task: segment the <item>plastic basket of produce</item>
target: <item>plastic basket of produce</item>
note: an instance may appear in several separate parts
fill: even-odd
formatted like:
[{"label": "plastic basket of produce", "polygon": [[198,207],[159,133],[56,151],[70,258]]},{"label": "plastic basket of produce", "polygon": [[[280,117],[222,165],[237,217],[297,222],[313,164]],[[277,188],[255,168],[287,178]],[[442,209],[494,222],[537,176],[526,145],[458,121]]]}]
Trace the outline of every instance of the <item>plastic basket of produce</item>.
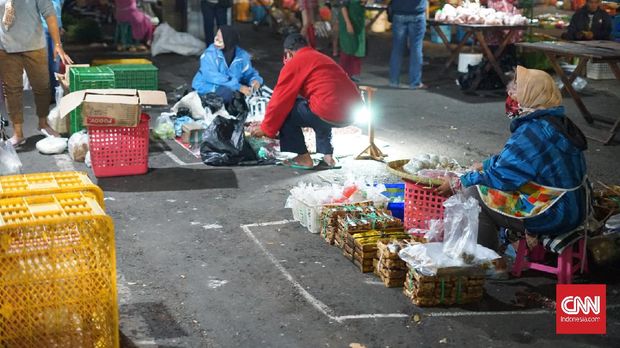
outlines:
[{"label": "plastic basket of produce", "polygon": [[108,66],[114,73],[115,84],[116,88],[128,88],[142,90],[158,90],[158,68],[151,64],[118,64]]},{"label": "plastic basket of produce", "polygon": [[119,347],[119,324],[116,285],[116,274],[114,232],[112,219],[106,215],[95,199],[80,193],[60,193],[62,194],[3,199],[0,203],[0,347]]},{"label": "plastic basket of produce", "polygon": [[38,195],[42,195],[71,192],[89,192],[94,196],[101,207],[104,208],[104,197],[103,192],[96,184],[95,186],[85,172],[57,172],[26,174],[7,176],[0,176],[0,199]]},{"label": "plastic basket of produce", "polygon": [[146,173],[148,169],[149,131],[149,116],[142,113],[140,123],[135,127],[88,127],[89,139],[89,146],[93,171],[96,177],[126,176],[129,175],[138,175]]},{"label": "plastic basket of produce", "polygon": [[443,204],[446,199],[435,192],[435,187],[427,186],[406,180],[405,181],[404,225],[406,229],[428,229],[430,220],[444,219],[444,208]]}]

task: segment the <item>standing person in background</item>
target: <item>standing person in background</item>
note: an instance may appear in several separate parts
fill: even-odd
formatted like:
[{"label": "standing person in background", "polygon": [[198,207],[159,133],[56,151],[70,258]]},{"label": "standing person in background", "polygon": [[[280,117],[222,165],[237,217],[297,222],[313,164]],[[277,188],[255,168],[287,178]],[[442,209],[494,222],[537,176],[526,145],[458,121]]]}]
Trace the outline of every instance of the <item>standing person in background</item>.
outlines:
[{"label": "standing person in background", "polygon": [[213,43],[214,35],[214,21],[218,28],[224,25],[227,25],[227,11],[232,5],[232,0],[201,0],[201,9],[203,16],[203,21],[205,40],[206,46],[209,47]]},{"label": "standing person in background", "polygon": [[64,64],[73,64],[72,60],[65,52],[62,46],[55,10],[50,0],[0,0],[0,16],[2,20],[0,24],[0,79],[4,82],[9,118],[13,125],[14,134],[8,141],[14,146],[23,145],[26,141],[23,130],[23,71],[25,70],[32,87],[36,108],[36,113],[39,119],[38,126],[39,131],[44,134],[59,135],[48,125],[47,118],[50,102],[50,91],[46,44],[40,17],[45,18],[49,32],[54,44],[54,57],[59,57]]},{"label": "standing person in background", "polygon": [[562,34],[562,38],[569,40],[610,40],[610,36],[612,29],[612,23],[610,15],[600,8],[601,0],[588,0],[585,5],[572,16],[567,32]]},{"label": "standing person in background", "polygon": [[266,22],[268,14],[269,9],[267,7],[272,5],[272,0],[251,0],[251,5],[252,21],[254,29],[257,30],[260,25]]},{"label": "standing person in background", "polygon": [[422,83],[423,45],[423,40],[426,29],[426,9],[428,5],[427,0],[392,0],[391,4],[392,22],[392,50],[390,59],[389,82],[390,86],[398,88],[400,85],[400,75],[404,52],[407,42],[409,41],[410,54],[409,71],[409,89],[425,89],[429,87]]},{"label": "standing person in background", "polygon": [[331,14],[332,40],[331,45],[332,43],[332,55],[334,58],[339,56],[339,11],[338,7],[331,3],[331,8],[332,14]]},{"label": "standing person in background", "polygon": [[361,72],[361,57],[365,57],[366,51],[365,18],[365,11],[361,0],[338,0],[337,2],[340,8],[339,15],[339,20],[340,26],[339,30],[340,48],[340,64],[354,82],[359,82],[359,76]]},{"label": "standing person in background", "polygon": [[[52,102],[55,102],[54,98],[55,94],[54,91],[58,84],[58,82],[56,79],[55,74],[59,72],[59,58],[54,56],[54,46],[53,41],[48,28],[45,18],[41,17],[43,26],[45,33],[47,45],[49,78],[52,98]],[[62,8],[65,0],[51,0],[56,14],[58,26],[60,32],[62,35],[64,31],[62,27]]]},{"label": "standing person in background", "polygon": [[311,47],[316,48],[316,37],[314,27],[315,18],[317,18],[318,0],[298,0],[298,6],[302,16],[302,24],[301,33],[307,40]]},{"label": "standing person in background", "polygon": [[137,8],[136,0],[116,0],[116,9],[115,16],[117,23],[128,23],[131,25],[132,35],[133,39],[138,42],[145,43],[148,47],[151,44],[155,27],[150,18],[143,12]]}]

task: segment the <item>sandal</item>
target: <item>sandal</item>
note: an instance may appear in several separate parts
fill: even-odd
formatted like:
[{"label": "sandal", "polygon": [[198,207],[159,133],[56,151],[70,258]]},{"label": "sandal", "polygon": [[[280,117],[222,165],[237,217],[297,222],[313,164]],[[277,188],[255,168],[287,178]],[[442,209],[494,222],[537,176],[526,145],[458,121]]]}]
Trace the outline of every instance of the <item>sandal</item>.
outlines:
[{"label": "sandal", "polygon": [[47,137],[60,137],[60,134],[58,133],[50,127],[45,127],[47,128],[42,128],[38,129],[39,133],[44,136]]},{"label": "sandal", "polygon": [[410,86],[409,89],[414,90],[425,90],[429,88],[428,85],[421,83],[420,85],[416,86]]},{"label": "sandal", "polygon": [[295,169],[306,170],[313,170],[315,169],[315,165],[309,166],[302,165],[292,160],[286,160],[282,162],[282,165]]},{"label": "sandal", "polygon": [[335,162],[331,165],[326,162],[323,160],[321,160],[318,165],[317,168],[320,169],[328,170],[337,169],[341,169],[342,167],[338,161],[333,161]]},{"label": "sandal", "polygon": [[18,141],[19,140],[15,140],[14,141],[15,137],[12,137],[6,141],[11,144],[14,148],[17,148],[25,144],[26,142],[26,138],[22,138],[22,139]]}]

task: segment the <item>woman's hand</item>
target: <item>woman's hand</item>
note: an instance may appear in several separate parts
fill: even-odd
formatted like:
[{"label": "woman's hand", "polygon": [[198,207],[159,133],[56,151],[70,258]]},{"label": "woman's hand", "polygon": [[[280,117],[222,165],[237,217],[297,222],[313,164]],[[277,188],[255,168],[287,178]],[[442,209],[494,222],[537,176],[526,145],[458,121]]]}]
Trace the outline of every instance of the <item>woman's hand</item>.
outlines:
[{"label": "woman's hand", "polygon": [[354,34],[354,28],[350,21],[349,23],[348,20],[346,24],[346,29],[349,34]]},{"label": "woman's hand", "polygon": [[260,89],[261,85],[259,82],[260,81],[255,80],[253,81],[252,82],[252,88],[256,91]]},{"label": "woman's hand", "polygon": [[252,91],[251,91],[250,87],[243,85],[239,88],[239,91],[246,96],[250,96]]},{"label": "woman's hand", "polygon": [[435,190],[436,193],[444,197],[449,197],[453,195],[455,193],[452,188],[451,179],[453,179],[449,176],[445,176],[443,179],[443,183],[438,187]]},{"label": "woman's hand", "polygon": [[479,162],[475,162],[471,167],[471,170],[479,172],[483,170],[483,164]]}]

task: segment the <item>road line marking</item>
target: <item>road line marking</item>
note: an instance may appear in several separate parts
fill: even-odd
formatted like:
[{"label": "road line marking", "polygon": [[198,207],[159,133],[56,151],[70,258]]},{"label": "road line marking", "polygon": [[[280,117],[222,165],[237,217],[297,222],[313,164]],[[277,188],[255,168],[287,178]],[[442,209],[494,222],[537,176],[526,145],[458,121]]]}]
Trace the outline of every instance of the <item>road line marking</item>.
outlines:
[{"label": "road line marking", "polygon": [[174,162],[178,165],[182,166],[203,165],[203,163],[201,162],[191,163],[187,163],[183,161],[171,151],[167,150],[162,144],[162,143],[158,141],[157,146],[161,149],[162,149],[163,153],[167,156]]},{"label": "road line marking", "polygon": [[555,312],[551,310],[534,310],[530,311],[501,311],[493,312],[489,311],[485,312],[432,312],[428,313],[423,311],[423,315],[429,317],[455,317],[478,316],[489,316],[524,315],[531,315],[552,314]]},{"label": "road line marking", "polygon": [[223,226],[216,224],[208,224],[201,227],[206,230],[213,229],[222,229],[223,227]]},{"label": "road line marking", "polygon": [[245,227],[249,227],[247,228],[254,227],[261,227],[278,225],[282,225],[284,224],[296,222],[297,221],[291,220],[282,220],[278,221],[268,222],[261,223],[257,223],[245,225],[242,226],[242,228]]},{"label": "road line marking", "polygon": [[389,314],[367,314],[351,315],[339,316],[334,319],[340,322],[346,320],[372,319],[393,318],[408,318],[409,316],[408,314],[398,313],[393,313]]},{"label": "road line marking", "polygon": [[[268,251],[265,247],[251,231],[250,229],[250,225],[245,225],[240,227],[246,234],[263,252],[274,265],[306,300],[317,310],[332,320],[339,322],[342,322],[334,314],[332,309],[309,293],[300,283],[296,281],[293,277],[282,265],[275,257],[273,254]],[[265,226],[281,224],[288,222],[281,222],[274,223],[254,224],[256,226]]]},{"label": "road line marking", "polygon": [[57,166],[60,170],[61,171],[74,171],[76,170],[72,160],[68,154],[56,154],[58,155],[53,155],[53,157],[55,161]]}]

